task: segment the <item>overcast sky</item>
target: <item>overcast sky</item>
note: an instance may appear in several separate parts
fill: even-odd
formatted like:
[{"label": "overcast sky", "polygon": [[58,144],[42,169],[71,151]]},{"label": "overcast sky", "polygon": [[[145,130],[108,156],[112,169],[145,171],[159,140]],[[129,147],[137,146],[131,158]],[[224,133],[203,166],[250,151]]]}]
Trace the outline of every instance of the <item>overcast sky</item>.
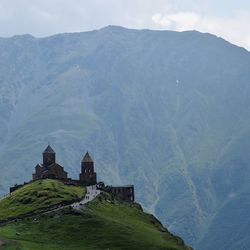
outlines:
[{"label": "overcast sky", "polygon": [[118,25],[131,28],[144,28],[174,30],[178,31],[189,30],[195,30],[212,33],[222,37],[233,43],[246,48],[250,51],[250,0],[0,0],[0,36],[4,37],[19,34],[31,34],[38,37],[51,35],[56,33],[85,31],[100,28],[109,25]]}]

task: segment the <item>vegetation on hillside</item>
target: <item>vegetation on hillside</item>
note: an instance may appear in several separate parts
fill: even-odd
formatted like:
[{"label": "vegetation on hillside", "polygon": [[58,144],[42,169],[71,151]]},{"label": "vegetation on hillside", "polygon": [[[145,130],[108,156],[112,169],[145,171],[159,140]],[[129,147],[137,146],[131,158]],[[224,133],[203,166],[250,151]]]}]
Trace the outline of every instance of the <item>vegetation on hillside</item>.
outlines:
[{"label": "vegetation on hillside", "polygon": [[46,180],[39,180],[26,185],[10,194],[0,200],[0,220],[3,220],[12,217],[18,216],[35,211],[42,209],[64,202],[83,197],[85,190],[83,187],[73,186],[68,186],[63,184],[63,182],[56,180],[44,179]]},{"label": "vegetation on hillside", "polygon": [[145,214],[139,206],[135,204],[122,203],[112,199],[108,194],[102,194],[87,205],[80,213],[68,208],[49,214],[38,216],[13,223],[0,227],[0,236],[10,241],[3,249],[8,250],[12,249],[29,250],[40,250],[44,249],[55,250],[71,250],[124,249],[145,249],[149,250],[152,249],[186,250],[191,248],[186,247],[181,239],[172,235],[151,215]]}]

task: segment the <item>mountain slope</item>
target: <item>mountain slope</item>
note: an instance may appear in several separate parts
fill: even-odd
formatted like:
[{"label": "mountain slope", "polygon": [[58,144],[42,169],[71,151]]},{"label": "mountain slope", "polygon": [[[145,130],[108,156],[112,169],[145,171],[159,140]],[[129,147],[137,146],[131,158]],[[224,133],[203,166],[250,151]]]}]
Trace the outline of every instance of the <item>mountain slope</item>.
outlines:
[{"label": "mountain slope", "polygon": [[[200,241],[197,248],[200,249],[204,249],[208,250],[211,249],[211,244],[214,248],[217,246],[222,246],[222,249],[232,250],[239,249],[248,249],[250,244],[250,239],[246,232],[248,231],[250,222],[248,214],[249,214],[249,192],[247,193],[243,193],[239,195],[224,205],[217,213],[204,237]],[[212,245],[209,241],[213,241]],[[237,228],[234,226],[237,225]]]},{"label": "mountain slope", "polygon": [[[192,248],[186,247],[181,239],[172,235],[151,215],[145,214],[142,210],[139,205],[122,203],[115,200],[107,194],[103,193],[94,200],[87,204],[87,206],[81,211],[66,208],[50,213],[38,215],[34,216],[4,225],[0,225],[0,239],[4,238],[7,243],[3,249],[23,249],[28,250],[51,249],[75,249],[137,249],[155,249],[187,250]],[[14,192],[13,195],[18,195],[24,200],[33,195],[35,199],[28,204],[21,206],[24,208],[33,207],[35,212],[36,203],[40,200],[40,195],[35,196],[33,188],[35,184],[30,184]],[[67,186],[59,185],[64,189],[57,189],[57,195],[63,195]],[[3,213],[3,204],[8,197],[0,201],[0,213]],[[54,196],[55,194],[53,190],[47,190],[48,196]],[[50,184],[58,185],[59,182],[50,180]],[[38,191],[43,192],[42,185]],[[41,202],[44,205],[48,204],[45,201]]]},{"label": "mountain slope", "polygon": [[[221,207],[225,207],[250,188],[249,124],[250,110],[250,56],[249,52],[212,35],[195,32],[140,31],[111,26],[97,31],[72,34],[63,34],[38,39],[27,35],[0,39],[0,110],[0,149],[1,189],[4,193],[9,186],[29,179],[44,147],[49,141],[56,150],[59,163],[63,164],[72,177],[77,177],[80,170],[80,162],[83,152],[88,149],[94,156],[99,179],[111,184],[135,184],[137,199],[150,211],[157,215],[170,230],[179,234],[190,244],[195,245],[203,239],[207,239],[206,233],[210,231],[209,225],[220,226],[219,214]],[[223,237],[228,237],[231,233],[225,229]],[[214,248],[212,241],[207,241],[211,249]],[[236,229],[239,225],[236,219],[233,224]],[[226,249],[222,242],[217,248]]]}]

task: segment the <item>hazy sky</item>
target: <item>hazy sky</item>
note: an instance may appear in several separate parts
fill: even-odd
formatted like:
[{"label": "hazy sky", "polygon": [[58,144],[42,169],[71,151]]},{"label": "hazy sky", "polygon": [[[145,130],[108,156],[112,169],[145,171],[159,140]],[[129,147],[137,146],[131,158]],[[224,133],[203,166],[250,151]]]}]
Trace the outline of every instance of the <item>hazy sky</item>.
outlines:
[{"label": "hazy sky", "polygon": [[181,31],[186,30],[198,30],[204,32],[209,32],[222,37],[231,42],[244,47],[250,50],[250,0],[0,0],[0,36],[4,37],[19,34],[25,34],[29,33],[35,36],[46,36],[57,33],[83,31],[97,29],[109,25],[119,25],[131,28],[140,28],[161,29]]}]

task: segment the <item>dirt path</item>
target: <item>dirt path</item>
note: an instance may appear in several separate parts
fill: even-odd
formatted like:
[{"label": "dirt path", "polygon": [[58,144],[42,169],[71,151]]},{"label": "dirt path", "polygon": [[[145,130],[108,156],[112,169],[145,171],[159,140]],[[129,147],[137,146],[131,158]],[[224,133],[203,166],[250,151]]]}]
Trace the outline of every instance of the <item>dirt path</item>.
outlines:
[{"label": "dirt path", "polygon": [[81,210],[79,209],[84,208],[84,205],[93,200],[96,196],[100,194],[100,189],[99,191],[96,187],[96,185],[92,185],[94,186],[87,186],[86,194],[85,195],[82,201],[74,203],[71,205],[70,205],[73,209],[77,210]]},{"label": "dirt path", "polygon": [[82,200],[79,202],[75,202],[72,204],[71,204],[64,206],[59,207],[45,212],[40,214],[47,214],[64,209],[70,207],[71,207],[76,210],[81,210],[85,205],[86,204],[91,201],[98,195],[99,195],[101,191],[96,188],[96,185],[91,185],[93,186],[87,186],[86,189],[86,193]]}]

